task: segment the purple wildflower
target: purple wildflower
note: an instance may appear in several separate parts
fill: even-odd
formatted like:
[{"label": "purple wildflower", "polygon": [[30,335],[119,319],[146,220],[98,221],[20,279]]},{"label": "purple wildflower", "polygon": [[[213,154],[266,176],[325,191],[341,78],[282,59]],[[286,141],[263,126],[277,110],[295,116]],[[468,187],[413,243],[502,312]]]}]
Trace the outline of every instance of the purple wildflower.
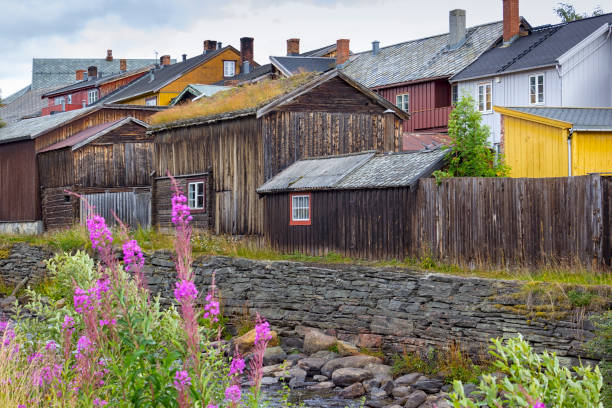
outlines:
[{"label": "purple wildflower", "polygon": [[218,317],[217,317],[220,313],[219,302],[214,299],[212,293],[209,293],[206,297],[206,304],[204,308],[205,312],[203,316],[205,318],[211,318],[214,322],[218,322]]},{"label": "purple wildflower", "polygon": [[192,220],[192,216],[190,214],[190,210],[187,204],[187,198],[182,194],[175,194],[172,198],[172,222],[176,225],[186,225]]},{"label": "purple wildflower", "polygon": [[208,403],[207,408],[218,408],[218,407],[217,405],[209,404]]},{"label": "purple wildflower", "polygon": [[62,324],[62,330],[66,331],[72,331],[74,328],[75,321],[74,320],[71,316],[67,315],[64,317],[64,321]]},{"label": "purple wildflower", "polygon": [[107,405],[109,403],[105,400],[103,400],[99,398],[95,398],[97,399],[94,399],[93,404],[94,407],[102,407]]},{"label": "purple wildflower", "polygon": [[237,373],[242,374],[244,370],[245,366],[245,362],[242,358],[238,357],[237,357],[232,360],[232,361],[230,365],[230,369],[229,376],[231,376]]},{"label": "purple wildflower", "polygon": [[32,380],[33,380],[34,385],[40,387],[46,384],[49,384],[60,377],[62,370],[62,366],[58,364],[54,364],[49,366],[45,366],[35,373]]},{"label": "purple wildflower", "polygon": [[112,235],[109,230],[105,223],[104,218],[98,215],[94,215],[93,217],[87,220],[87,227],[90,233],[90,240],[91,240],[93,249],[97,250],[101,250],[107,247],[113,240]]},{"label": "purple wildflower", "polygon": [[77,351],[79,354],[83,354],[83,352],[87,352],[91,350],[92,343],[90,339],[86,336],[85,335],[80,337],[77,343]]},{"label": "purple wildflower", "polygon": [[10,322],[6,322],[0,321],[0,346],[7,346],[13,341],[16,336],[16,335],[13,329],[9,323]]},{"label": "purple wildflower", "polygon": [[93,307],[90,296],[88,292],[78,287],[76,287],[74,291],[74,297],[73,295],[75,311],[78,313],[83,313],[93,309]]},{"label": "purple wildflower", "polygon": [[226,399],[234,403],[236,403],[240,401],[241,397],[241,390],[239,386],[237,385],[232,385],[225,390],[225,395]]},{"label": "purple wildflower", "polygon": [[41,353],[35,352],[27,357],[27,360],[29,364],[36,363],[42,361],[43,357],[44,357]]},{"label": "purple wildflower", "polygon": [[187,386],[191,385],[191,379],[187,371],[183,370],[180,370],[176,372],[175,376],[174,385],[176,389],[180,391],[185,389]]},{"label": "purple wildflower", "polygon": [[98,300],[100,300],[104,297],[102,295],[106,293],[110,290],[110,280],[107,278],[101,278],[96,282],[96,286],[92,289],[90,291],[97,296]]},{"label": "purple wildflower", "polygon": [[54,351],[58,348],[58,344],[54,341],[53,340],[49,340],[46,344],[45,346],[45,350],[48,351]]},{"label": "purple wildflower", "polygon": [[261,321],[257,323],[255,328],[256,332],[255,337],[255,343],[256,345],[260,343],[261,342],[265,342],[269,341],[272,337],[270,330],[269,324],[267,321],[261,320]]},{"label": "purple wildflower", "polygon": [[186,280],[181,280],[180,282],[176,282],[176,289],[174,290],[174,294],[176,298],[180,303],[186,300],[191,300],[197,298],[198,292],[193,282]]},{"label": "purple wildflower", "polygon": [[546,408],[546,405],[542,402],[536,402],[533,406],[532,408]]},{"label": "purple wildflower", "polygon": [[131,240],[123,244],[123,249],[125,269],[129,272],[135,270],[141,269],[144,265],[144,257],[141,249],[136,240]]}]

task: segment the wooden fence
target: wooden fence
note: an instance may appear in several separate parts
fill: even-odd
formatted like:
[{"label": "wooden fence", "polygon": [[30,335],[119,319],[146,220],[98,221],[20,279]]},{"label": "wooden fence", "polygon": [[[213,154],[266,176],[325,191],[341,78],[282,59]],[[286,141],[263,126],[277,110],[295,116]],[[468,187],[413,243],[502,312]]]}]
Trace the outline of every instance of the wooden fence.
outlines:
[{"label": "wooden fence", "polygon": [[528,179],[466,178],[449,179],[439,185],[432,179],[422,179],[414,187],[398,189],[312,192],[312,225],[288,227],[288,194],[272,194],[265,197],[265,241],[276,249],[287,252],[297,251],[317,255],[334,252],[353,257],[372,259],[397,259],[427,256],[453,263],[480,265],[541,265],[545,263],[574,264],[578,263],[589,266],[610,265],[611,247],[610,209],[612,205],[611,178],[595,175],[565,178]]},{"label": "wooden fence", "polygon": [[[151,226],[151,188],[136,188],[131,191],[109,192],[86,194],[83,195],[98,214],[104,217],[108,225],[116,225],[116,221],[112,213],[113,211],[126,226],[147,228]],[[81,200],[80,211],[80,219],[81,225],[85,223],[90,214],[86,205]]]}]

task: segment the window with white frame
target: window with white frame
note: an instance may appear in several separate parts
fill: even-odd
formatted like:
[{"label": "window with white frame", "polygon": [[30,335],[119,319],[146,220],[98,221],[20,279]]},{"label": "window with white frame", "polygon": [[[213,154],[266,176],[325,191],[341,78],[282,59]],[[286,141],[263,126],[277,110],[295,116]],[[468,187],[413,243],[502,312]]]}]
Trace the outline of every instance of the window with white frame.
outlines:
[{"label": "window with white frame", "polygon": [[148,106],[156,106],[157,104],[157,97],[155,96],[150,98],[149,98],[145,100],[145,105]]},{"label": "window with white frame", "polygon": [[492,113],[492,83],[490,82],[484,83],[478,84],[478,97],[477,101],[478,107],[479,112],[484,113]]},{"label": "window with white frame", "polygon": [[459,98],[458,89],[458,84],[452,84],[451,89],[451,105],[454,106],[458,103]]},{"label": "window with white frame", "polygon": [[399,94],[401,95],[396,95],[396,106],[406,112],[409,112],[409,107],[410,95],[408,94]]},{"label": "window with white frame", "polygon": [[529,76],[529,102],[531,105],[544,104],[544,74],[533,75]]},{"label": "window with white frame", "polygon": [[90,105],[97,101],[98,99],[98,89],[88,90],[88,105]]},{"label": "window with white frame", "polygon": [[56,97],[54,101],[54,104],[57,105],[61,105],[63,104],[65,100],[63,96],[59,97]]},{"label": "window with white frame", "polygon": [[223,62],[224,66],[224,77],[233,77],[235,74],[235,68],[236,62],[234,61],[225,61]]},{"label": "window with white frame", "polygon": [[70,93],[67,97],[67,104],[72,104],[72,96]]},{"label": "window with white frame", "polygon": [[310,201],[310,194],[291,194],[291,225],[310,225],[311,220]]},{"label": "window with white frame", "polygon": [[190,209],[199,210],[205,210],[205,202],[204,181],[197,181],[193,182],[188,182],[188,205]]}]

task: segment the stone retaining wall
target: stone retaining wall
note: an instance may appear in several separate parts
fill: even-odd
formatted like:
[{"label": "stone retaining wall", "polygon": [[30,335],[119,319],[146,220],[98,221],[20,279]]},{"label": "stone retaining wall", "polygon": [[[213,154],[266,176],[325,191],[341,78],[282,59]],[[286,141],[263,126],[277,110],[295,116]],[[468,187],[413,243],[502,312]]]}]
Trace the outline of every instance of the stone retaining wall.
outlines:
[{"label": "stone retaining wall", "polygon": [[[194,263],[197,284],[203,300],[214,270],[221,296],[224,314],[238,316],[247,308],[253,316],[258,311],[287,337],[294,335],[296,326],[304,325],[320,328],[363,347],[391,349],[398,352],[432,346],[444,346],[455,340],[474,351],[485,349],[491,337],[508,337],[520,331],[538,349],[547,348],[568,361],[583,356],[582,343],[592,337],[593,327],[587,319],[576,324],[571,311],[556,310],[556,316],[563,316],[558,320],[526,315],[525,301],[515,294],[520,293],[523,286],[519,282],[423,273],[417,271],[356,266],[319,266],[277,261],[273,262],[221,257],[199,258]],[[40,277],[45,272],[41,260],[50,256],[47,251],[21,244],[13,246],[8,257],[0,260],[0,279],[6,282],[17,282],[29,273]],[[160,251],[147,256],[146,274],[151,290],[171,302],[175,279],[174,265],[171,252]]]}]

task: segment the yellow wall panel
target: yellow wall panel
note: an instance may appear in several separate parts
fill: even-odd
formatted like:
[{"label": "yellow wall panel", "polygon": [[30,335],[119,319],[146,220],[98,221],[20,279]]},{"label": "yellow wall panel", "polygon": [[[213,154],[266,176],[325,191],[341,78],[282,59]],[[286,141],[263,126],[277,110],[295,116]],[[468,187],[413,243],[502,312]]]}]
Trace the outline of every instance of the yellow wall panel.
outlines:
[{"label": "yellow wall panel", "polygon": [[608,173],[612,172],[612,132],[575,132],[572,136],[572,175],[585,175],[589,173]]},{"label": "yellow wall panel", "polygon": [[566,130],[551,126],[519,118],[504,116],[504,150],[506,162],[511,168],[510,177],[562,177],[568,175],[568,166]]}]

